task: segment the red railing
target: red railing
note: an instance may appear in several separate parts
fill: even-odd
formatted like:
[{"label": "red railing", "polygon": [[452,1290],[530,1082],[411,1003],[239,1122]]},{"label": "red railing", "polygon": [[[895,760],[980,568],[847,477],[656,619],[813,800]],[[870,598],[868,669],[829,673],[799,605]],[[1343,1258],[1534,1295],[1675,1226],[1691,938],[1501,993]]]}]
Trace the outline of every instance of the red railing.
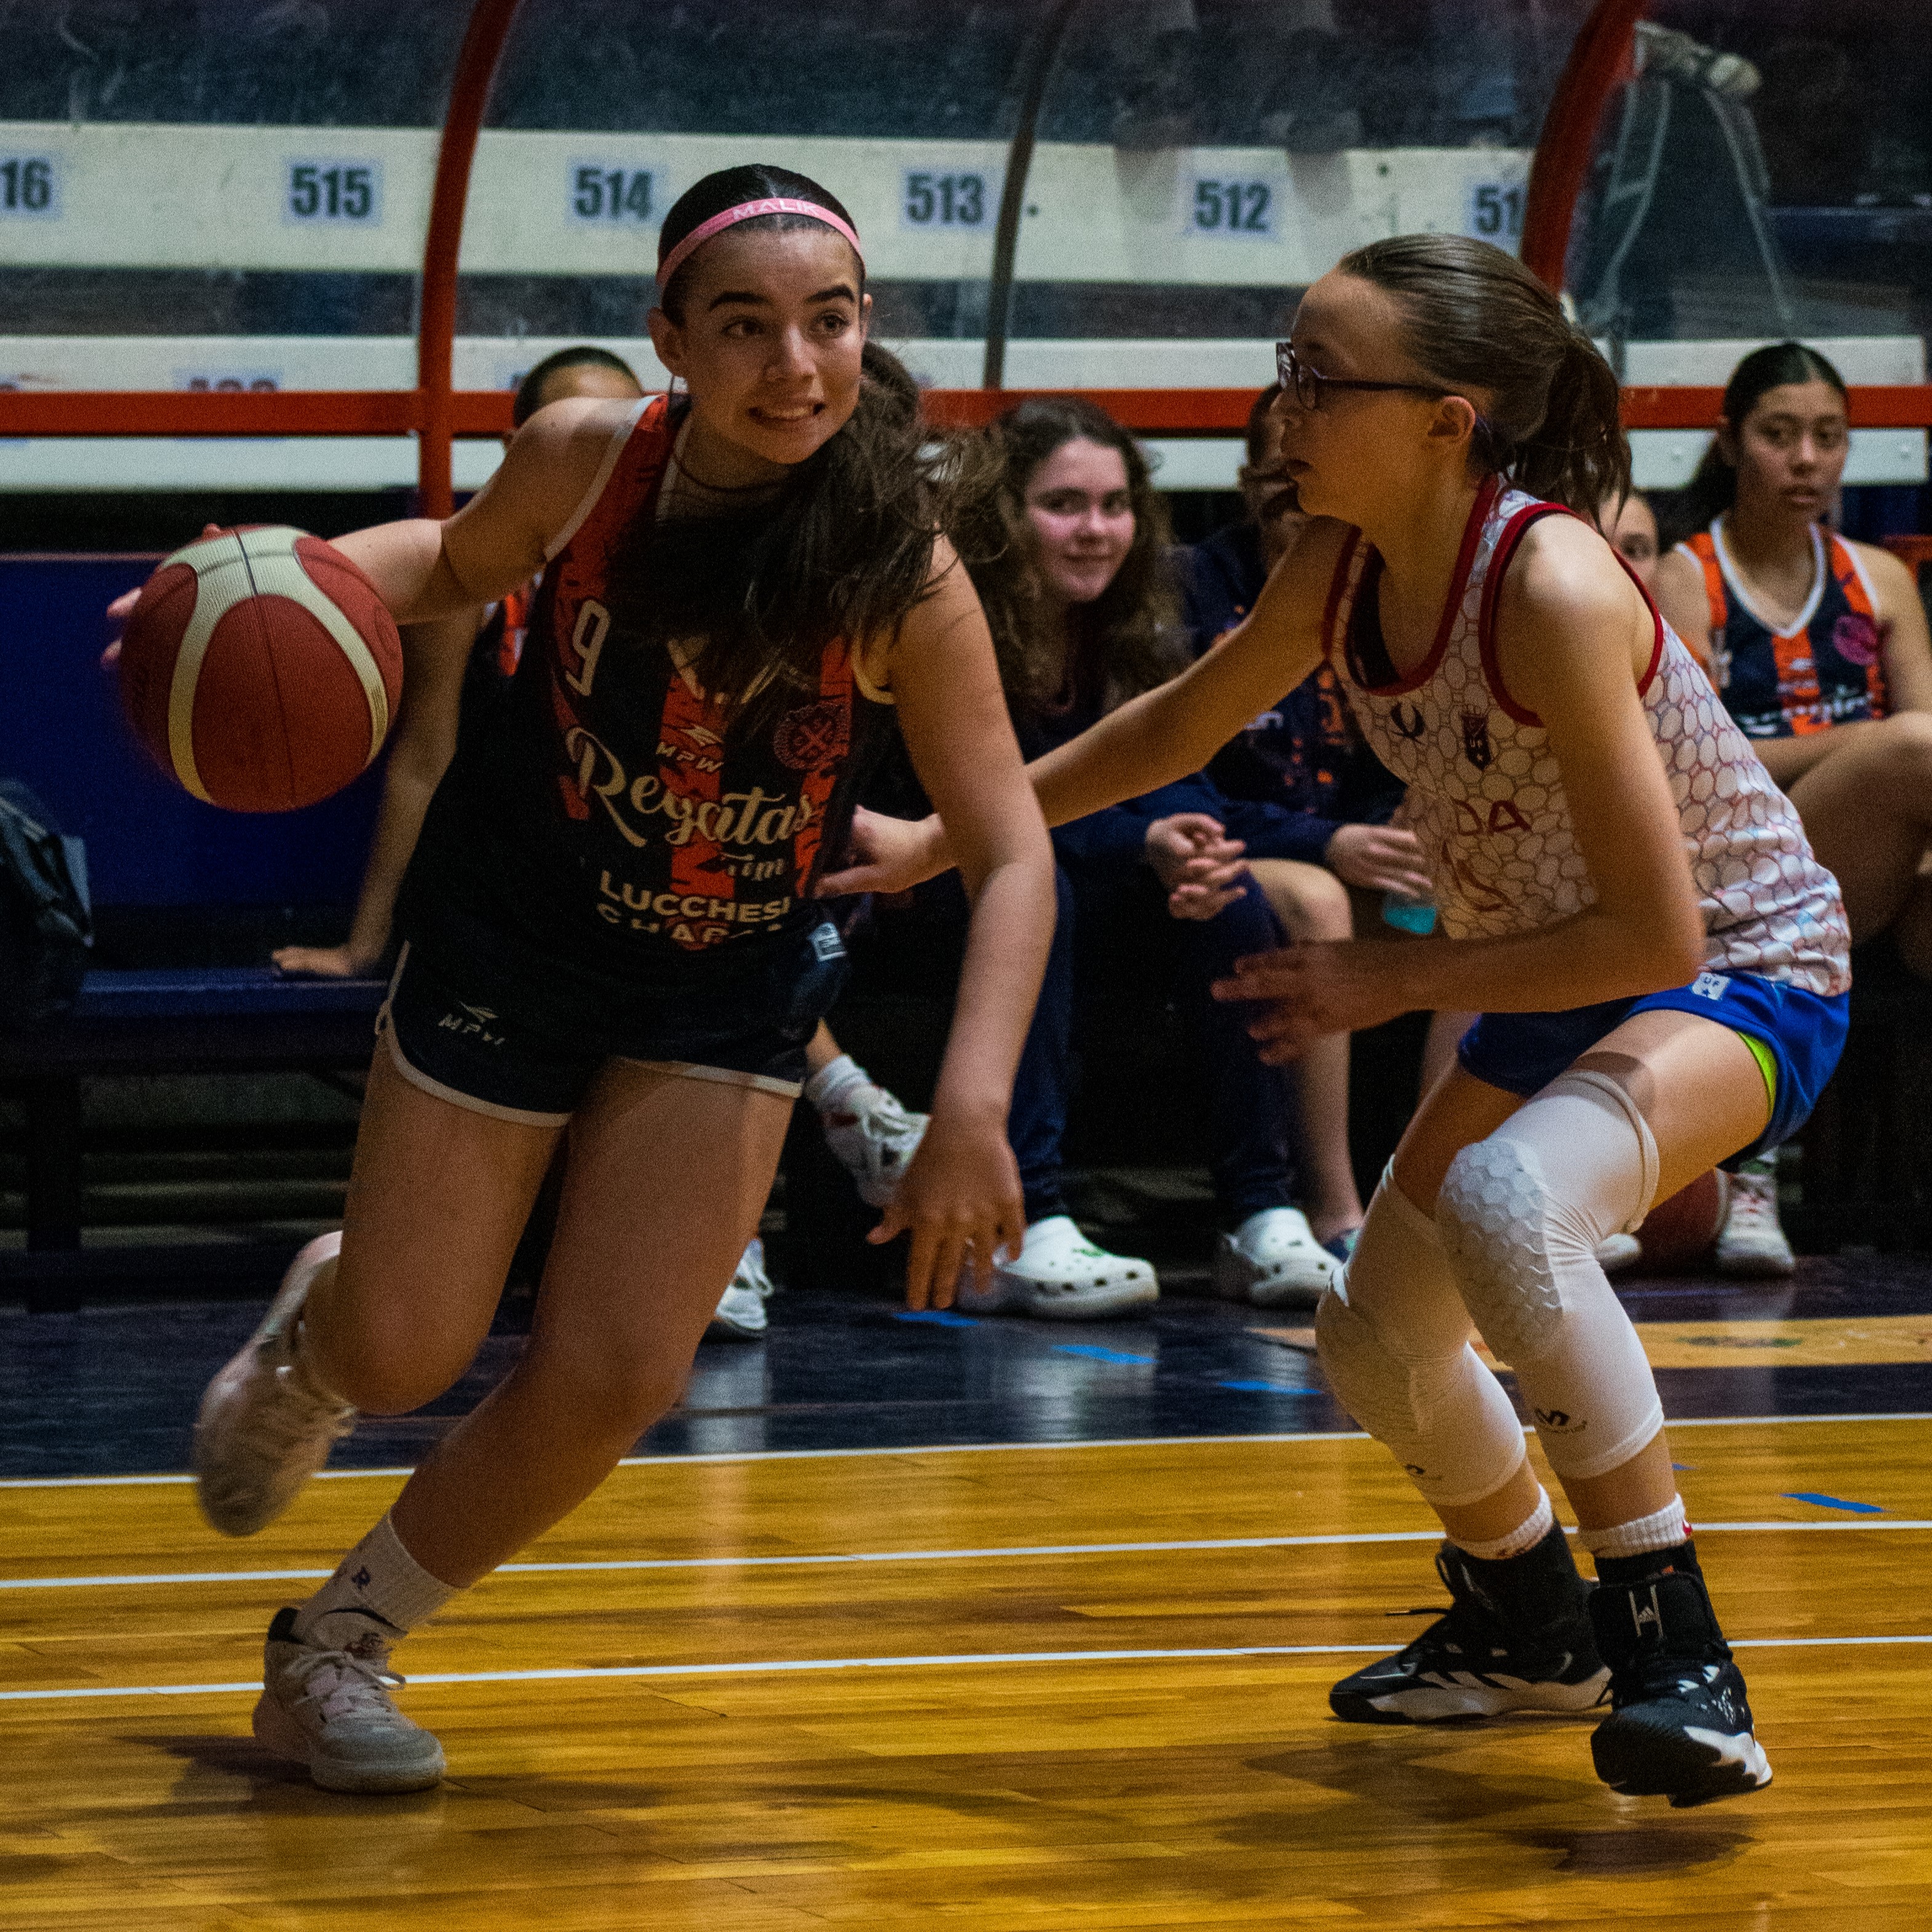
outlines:
[{"label": "red railing", "polygon": [[1576,204],[1588,175],[1604,109],[1628,68],[1636,26],[1646,9],[1647,0],[1599,0],[1574,40],[1539,134],[1526,194],[1521,258],[1550,288],[1562,290]]},{"label": "red railing", "polygon": [[[244,393],[102,392],[0,392],[0,436],[302,436],[401,435],[423,430],[429,414],[424,392],[414,391]],[[1184,436],[1240,434],[1256,391],[1247,389],[1081,390],[1136,434]],[[1640,386],[1623,391],[1623,420],[1630,429],[1707,429],[1715,426],[1723,394],[1720,388]],[[1932,385],[1853,387],[1850,420],[1856,428],[1932,428]],[[958,428],[980,424],[1034,394],[1067,393],[1021,390],[932,389],[926,400],[933,420]],[[447,397],[443,420],[453,436],[488,437],[508,433],[512,398],[506,392],[456,392]]]},{"label": "red railing", "polygon": [[[458,256],[471,165],[494,77],[520,0],[476,0],[460,56],[442,136],[422,270],[417,388],[406,391],[250,393],[120,392],[0,392],[0,436],[418,436],[420,500],[428,514],[446,514],[452,504],[451,445],[454,436],[498,436],[509,429],[510,397],[500,392],[454,392],[452,386]],[[1576,201],[1586,177],[1604,107],[1623,73],[1646,0],[1600,0],[1578,37],[1552,102],[1532,165],[1526,208],[1523,259],[1546,280],[1559,286]],[[1228,435],[1244,428],[1252,390],[1083,390],[1130,429],[1143,434]],[[1715,388],[1649,386],[1623,392],[1624,422],[1631,428],[1708,429],[1716,424],[1721,392]],[[1852,422],[1862,428],[1932,428],[1932,386],[1855,388],[1852,393]],[[927,406],[935,420],[958,426],[983,422],[1032,392],[986,388],[929,392]]]}]

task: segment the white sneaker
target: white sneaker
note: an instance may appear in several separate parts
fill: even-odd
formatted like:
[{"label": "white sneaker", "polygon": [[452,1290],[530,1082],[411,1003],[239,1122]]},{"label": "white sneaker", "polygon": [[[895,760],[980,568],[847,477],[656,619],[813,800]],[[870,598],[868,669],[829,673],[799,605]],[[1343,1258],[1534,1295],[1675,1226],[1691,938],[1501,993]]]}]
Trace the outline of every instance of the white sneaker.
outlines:
[{"label": "white sneaker", "polygon": [[712,1318],[708,1331],[713,1336],[752,1340],[763,1336],[769,1327],[764,1302],[774,1292],[774,1286],[766,1269],[762,1239],[754,1236],[747,1246]]},{"label": "white sneaker", "polygon": [[1249,1216],[1233,1234],[1220,1236],[1213,1264],[1213,1292],[1221,1298],[1268,1308],[1286,1305],[1312,1306],[1341,1273],[1342,1264],[1316,1240],[1304,1214],[1292,1207],[1267,1208]]},{"label": "white sneaker", "polygon": [[821,1124],[830,1150],[853,1177],[862,1201],[877,1208],[888,1204],[921,1142],[931,1117],[908,1110],[893,1094],[868,1080],[855,1082],[836,1096],[821,1114]]},{"label": "white sneaker", "polygon": [[351,1432],[357,1412],[311,1379],[294,1350],[299,1317],[313,1280],[339,1253],[342,1235],[337,1231],[313,1240],[296,1256],[255,1334],[208,1385],[194,1430],[192,1454],[198,1502],[209,1523],[223,1534],[238,1538],[255,1533],[282,1514],[309,1476],[324,1464],[334,1441]]},{"label": "white sneaker", "polygon": [[1595,1258],[1606,1275],[1617,1274],[1630,1268],[1641,1259],[1642,1252],[1640,1241],[1635,1234],[1619,1232],[1609,1234],[1595,1250]]},{"label": "white sneaker", "polygon": [[988,1288],[979,1289],[970,1266],[962,1270],[955,1298],[955,1307],[968,1312],[1010,1312],[1064,1321],[1103,1318],[1156,1301],[1160,1291],[1153,1265],[1144,1260],[1114,1256],[1088,1240],[1070,1217],[1063,1214],[1045,1217],[1028,1226],[1019,1255],[996,1263]]},{"label": "white sneaker", "polygon": [[436,1738],[397,1710],[386,1688],[404,1681],[388,1669],[388,1639],[371,1620],[368,1634],[346,1648],[324,1649],[295,1635],[296,1609],[290,1606],[278,1612],[265,1646],[265,1686],[253,1716],[253,1732],[258,1742],[280,1756],[307,1764],[314,1784],[329,1790],[368,1794],[406,1792],[432,1787],[443,1774],[446,1760]]},{"label": "white sneaker", "polygon": [[1754,1162],[1732,1176],[1726,1216],[1715,1244],[1715,1261],[1720,1274],[1739,1277],[1784,1277],[1794,1273],[1796,1258],[1779,1222],[1775,1174],[1768,1164]]}]

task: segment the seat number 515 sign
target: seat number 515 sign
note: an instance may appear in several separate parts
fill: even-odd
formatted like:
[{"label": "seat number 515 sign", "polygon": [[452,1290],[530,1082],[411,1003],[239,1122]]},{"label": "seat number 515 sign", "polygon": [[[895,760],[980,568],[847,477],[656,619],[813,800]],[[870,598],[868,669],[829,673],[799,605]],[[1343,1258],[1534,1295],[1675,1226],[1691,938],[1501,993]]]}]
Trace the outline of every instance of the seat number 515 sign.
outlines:
[{"label": "seat number 515 sign", "polygon": [[379,161],[330,159],[292,159],[286,164],[284,203],[284,220],[296,224],[343,224],[372,227],[381,223],[382,169]]}]

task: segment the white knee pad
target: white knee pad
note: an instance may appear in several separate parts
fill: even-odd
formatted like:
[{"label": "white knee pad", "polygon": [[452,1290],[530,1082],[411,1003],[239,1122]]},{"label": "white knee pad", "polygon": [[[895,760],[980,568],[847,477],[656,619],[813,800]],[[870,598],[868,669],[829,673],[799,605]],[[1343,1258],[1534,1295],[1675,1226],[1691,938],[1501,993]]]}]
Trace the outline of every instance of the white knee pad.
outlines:
[{"label": "white knee pad", "polygon": [[1458,1507],[1491,1494],[1508,1480],[1523,1456],[1522,1432],[1507,1395],[1470,1346],[1471,1322],[1434,1222],[1406,1198],[1385,1172],[1341,1283],[1324,1294],[1316,1319],[1321,1360],[1338,1399],[1362,1426],[1392,1451],[1428,1502],[1441,1507]]},{"label": "white knee pad", "polygon": [[1650,1208],[1658,1182],[1656,1143],[1635,1103],[1617,1082],[1592,1071],[1570,1071],[1546,1088],[1486,1140],[1464,1148],[1450,1166],[1437,1200],[1437,1222],[1464,1302],[1496,1357],[1514,1369],[1552,1468],[1560,1477],[1593,1478],[1618,1466],[1656,1432],[1662,1418],[1652,1376],[1634,1332],[1595,1259],[1596,1248],[1612,1232],[1635,1228]]}]

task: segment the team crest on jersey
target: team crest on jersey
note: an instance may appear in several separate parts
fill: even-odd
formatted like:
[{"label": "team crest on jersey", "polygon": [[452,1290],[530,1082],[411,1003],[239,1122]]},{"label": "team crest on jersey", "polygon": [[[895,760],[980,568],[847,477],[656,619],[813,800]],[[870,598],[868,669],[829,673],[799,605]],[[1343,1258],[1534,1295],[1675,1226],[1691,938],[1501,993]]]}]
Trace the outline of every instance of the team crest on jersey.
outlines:
[{"label": "team crest on jersey", "polygon": [[1833,627],[1832,643],[1840,656],[1850,663],[1868,668],[1878,661],[1880,640],[1879,632],[1871,617],[1855,611],[1843,613],[1838,617]]},{"label": "team crest on jersey", "polygon": [[1463,752],[1471,764],[1479,772],[1486,771],[1493,761],[1493,752],[1486,712],[1466,710],[1460,713]]},{"label": "team crest on jersey", "polygon": [[828,766],[844,756],[849,748],[849,720],[845,706],[830,701],[819,701],[788,712],[776,728],[772,745],[776,755],[788,768],[802,771],[816,771]]}]

